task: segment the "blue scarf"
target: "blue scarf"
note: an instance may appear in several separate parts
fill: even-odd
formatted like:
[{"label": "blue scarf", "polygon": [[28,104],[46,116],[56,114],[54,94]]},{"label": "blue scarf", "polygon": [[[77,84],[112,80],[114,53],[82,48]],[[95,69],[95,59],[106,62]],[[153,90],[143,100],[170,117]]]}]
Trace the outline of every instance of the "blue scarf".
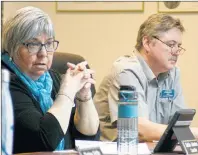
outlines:
[{"label": "blue scarf", "polygon": [[[51,97],[52,85],[53,82],[49,72],[45,72],[39,79],[35,81],[33,80],[29,77],[21,72],[20,70],[13,61],[12,61],[7,53],[1,55],[1,60],[2,58],[3,62],[7,64],[24,83],[26,85],[33,95],[34,98],[38,101],[43,112],[44,113],[46,113],[53,103],[53,101]],[[64,148],[64,138],[63,138],[56,149],[57,150],[63,150]]]}]

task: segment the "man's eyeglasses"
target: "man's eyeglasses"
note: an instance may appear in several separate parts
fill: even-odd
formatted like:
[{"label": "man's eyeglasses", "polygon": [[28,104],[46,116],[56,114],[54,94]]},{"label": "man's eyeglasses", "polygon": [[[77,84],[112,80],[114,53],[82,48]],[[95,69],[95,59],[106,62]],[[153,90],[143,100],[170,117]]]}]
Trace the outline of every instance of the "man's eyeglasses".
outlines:
[{"label": "man's eyeglasses", "polygon": [[179,46],[177,46],[177,43],[172,44],[174,43],[172,43],[170,44],[163,41],[158,38],[159,37],[154,36],[152,37],[158,40],[162,43],[169,47],[171,50],[171,54],[175,54],[182,55],[186,50],[183,48]]},{"label": "man's eyeglasses", "polygon": [[36,43],[32,42],[28,43],[21,43],[25,46],[26,46],[29,52],[30,53],[34,54],[39,52],[42,48],[44,46],[47,52],[55,52],[56,48],[57,49],[59,43],[60,42],[55,40],[53,41],[49,41],[44,44],[40,43]]}]

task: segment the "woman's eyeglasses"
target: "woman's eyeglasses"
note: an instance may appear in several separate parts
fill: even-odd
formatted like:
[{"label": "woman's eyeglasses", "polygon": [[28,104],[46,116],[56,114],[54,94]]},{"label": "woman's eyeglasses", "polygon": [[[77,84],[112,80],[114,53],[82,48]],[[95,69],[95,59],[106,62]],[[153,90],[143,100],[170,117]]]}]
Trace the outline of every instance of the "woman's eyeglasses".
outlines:
[{"label": "woman's eyeglasses", "polygon": [[27,43],[21,43],[25,46],[26,46],[30,54],[31,53],[38,53],[42,48],[44,46],[47,52],[55,52],[58,46],[59,42],[60,41],[53,40],[55,41],[49,41],[44,44],[40,43],[31,42]]}]

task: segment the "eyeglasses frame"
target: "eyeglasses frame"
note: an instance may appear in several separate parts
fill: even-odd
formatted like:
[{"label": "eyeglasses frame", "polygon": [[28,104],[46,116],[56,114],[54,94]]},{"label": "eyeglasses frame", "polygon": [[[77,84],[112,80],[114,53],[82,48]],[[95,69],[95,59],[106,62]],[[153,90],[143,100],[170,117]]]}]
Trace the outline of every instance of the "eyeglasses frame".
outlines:
[{"label": "eyeglasses frame", "polygon": [[[39,50],[36,52],[34,53],[36,53],[40,52],[44,45],[46,51],[49,52],[55,52],[58,47],[59,43],[60,42],[56,40],[52,41],[57,43],[57,47],[53,50],[55,51],[48,51],[46,48],[46,43],[42,44],[41,42],[40,45],[41,45]],[[28,48],[29,44],[32,44],[30,43],[22,43],[22,45],[26,46],[28,50],[29,53],[33,53],[35,52],[30,52],[29,50],[29,46]]]},{"label": "eyeglasses frame", "polygon": [[[173,47],[172,47],[165,42],[160,39],[156,36],[151,36],[154,38],[158,40],[162,43],[169,47],[170,49],[171,47],[171,54],[179,53],[179,55],[181,55],[187,50],[182,47],[178,47],[178,50],[175,52],[173,52],[174,45]],[[183,50],[183,52],[180,52],[181,51]],[[179,51],[179,52],[178,52],[178,51]]]}]

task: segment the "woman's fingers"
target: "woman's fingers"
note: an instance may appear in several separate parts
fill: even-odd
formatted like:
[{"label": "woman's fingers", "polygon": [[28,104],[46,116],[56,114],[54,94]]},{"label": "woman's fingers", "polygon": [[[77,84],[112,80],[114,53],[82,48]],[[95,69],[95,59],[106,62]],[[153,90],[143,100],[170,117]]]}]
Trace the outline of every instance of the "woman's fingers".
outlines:
[{"label": "woman's fingers", "polygon": [[91,83],[87,83],[84,85],[84,89],[85,88],[87,89],[91,87]]},{"label": "woman's fingers", "polygon": [[69,68],[74,69],[75,69],[76,65],[72,63],[68,62],[67,65]]},{"label": "woman's fingers", "polygon": [[94,85],[95,81],[95,80],[90,76],[96,72],[94,71],[89,69],[88,68],[86,72],[82,71],[77,73],[77,74],[71,70],[69,67],[66,74],[66,76],[70,76],[72,78],[76,79],[77,81],[77,79],[84,82],[85,81],[90,82],[88,81],[93,82]]},{"label": "woman's fingers", "polygon": [[84,87],[86,83],[95,84],[96,83],[94,79],[90,78],[88,79],[83,79],[81,80],[83,87]]},{"label": "woman's fingers", "polygon": [[87,80],[88,83],[95,84],[96,82],[94,79],[90,78]]},{"label": "woman's fingers", "polygon": [[66,76],[72,75],[71,74],[71,69],[69,67],[66,72]]},{"label": "woman's fingers", "polygon": [[90,79],[88,79],[85,83],[83,88],[87,89],[91,87],[91,84],[95,84],[96,83],[95,80],[94,81],[91,77]]},{"label": "woman's fingers", "polygon": [[78,64],[77,65],[79,71],[84,71],[86,68],[87,70],[86,65],[89,63],[86,61],[84,61]]},{"label": "woman's fingers", "polygon": [[76,65],[72,63],[68,62],[67,65],[68,67],[77,71],[84,71],[82,70],[86,69],[86,65],[89,63],[86,61],[82,61],[84,62],[79,63]]},{"label": "woman's fingers", "polygon": [[87,90],[90,89],[91,85],[91,84],[95,84],[96,83],[94,79],[92,77],[95,72],[94,70],[88,69],[86,68],[87,62],[88,61],[83,61],[85,62],[82,62],[76,65],[72,63],[67,62],[68,69],[66,75],[67,73],[66,78],[67,76],[67,82],[71,84],[72,86],[73,84],[77,86],[77,90],[79,90],[83,88],[83,90]]},{"label": "woman's fingers", "polygon": [[[88,74],[89,72],[89,74],[93,72],[94,71],[87,71],[86,65],[88,64],[87,61],[84,61],[76,65],[72,63],[68,62],[67,65],[69,69],[70,67],[71,71],[71,75],[76,75],[81,72],[83,71],[83,72]],[[85,78],[87,77],[86,75]]]},{"label": "woman's fingers", "polygon": [[90,69],[86,69],[86,70],[79,72],[75,73],[74,76],[76,75],[77,77],[81,79],[81,78],[86,79],[91,78],[91,76],[96,72]]},{"label": "woman's fingers", "polygon": [[90,69],[87,69],[83,71],[84,73],[84,77],[82,77],[87,79],[92,77],[95,72],[96,71],[94,71]]},{"label": "woman's fingers", "polygon": [[84,74],[88,73],[89,74],[94,74],[95,72],[95,71],[90,69],[86,69],[85,71],[84,69]]}]

